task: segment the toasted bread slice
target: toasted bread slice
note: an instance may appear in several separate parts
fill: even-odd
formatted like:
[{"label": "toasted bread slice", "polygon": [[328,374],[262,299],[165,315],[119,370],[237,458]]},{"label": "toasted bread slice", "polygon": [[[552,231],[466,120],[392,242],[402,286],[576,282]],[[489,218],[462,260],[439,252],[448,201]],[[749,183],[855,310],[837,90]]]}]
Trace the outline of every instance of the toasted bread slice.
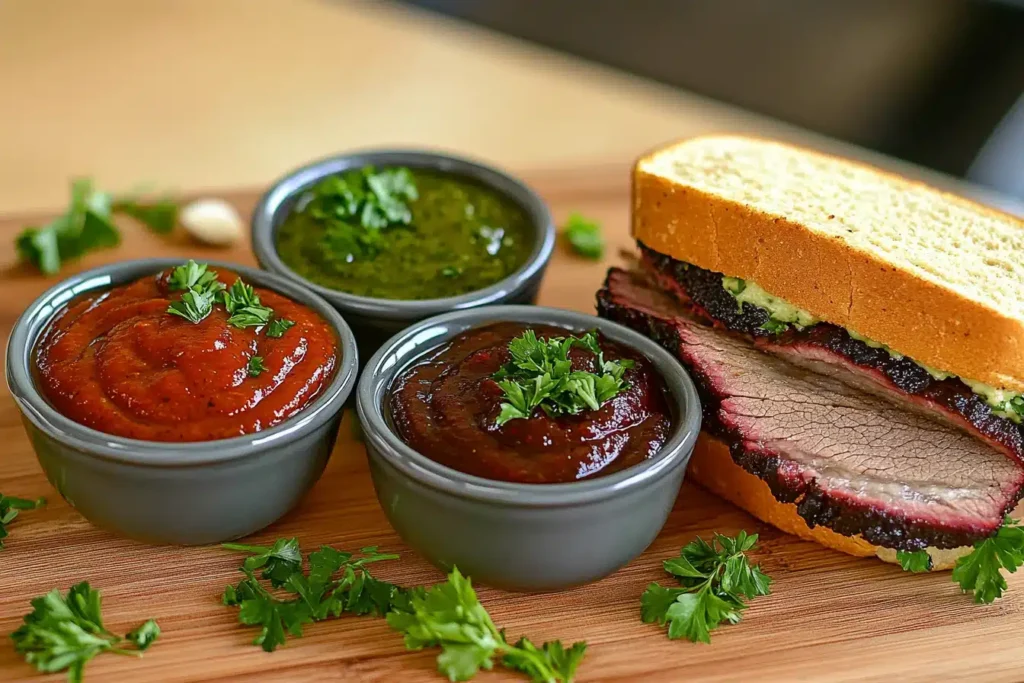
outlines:
[{"label": "toasted bread slice", "polygon": [[774,142],[731,136],[714,136],[692,139],[656,151],[638,160],[633,177],[633,235],[645,245],[680,260],[751,282],[821,319],[853,331],[929,367],[1001,389],[1024,393],[1024,221],[871,167]]},{"label": "toasted bread slice", "polygon": [[[785,532],[841,552],[860,557],[876,556],[886,562],[897,563],[897,555],[895,550],[874,545],[861,538],[845,536],[821,526],[811,528],[797,512],[795,504],[779,502],[763,480],[745,470],[734,462],[725,443],[702,431],[687,470],[687,477],[722,498],[729,501],[759,519]],[[932,570],[951,570],[957,559],[971,551],[971,547],[948,549],[926,548],[932,559]]]}]

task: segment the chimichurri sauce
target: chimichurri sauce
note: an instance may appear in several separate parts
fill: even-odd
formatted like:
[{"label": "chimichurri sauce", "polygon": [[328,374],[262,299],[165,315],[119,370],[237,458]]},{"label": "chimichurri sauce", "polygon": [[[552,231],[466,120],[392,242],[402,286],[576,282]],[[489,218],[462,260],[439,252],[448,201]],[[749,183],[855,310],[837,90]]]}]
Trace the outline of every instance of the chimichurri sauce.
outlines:
[{"label": "chimichurri sauce", "polygon": [[[380,230],[374,241],[374,253],[358,256],[331,248],[327,223],[302,210],[302,200],[276,231],[277,251],[284,263],[300,275],[317,284],[336,290],[368,297],[402,300],[412,300],[456,296],[486,287],[506,277],[523,265],[533,248],[533,229],[526,213],[505,196],[468,178],[423,170],[411,170],[418,197],[408,202],[412,217],[409,225],[390,225]],[[342,178],[351,183],[361,183],[361,170],[343,173]]]}]

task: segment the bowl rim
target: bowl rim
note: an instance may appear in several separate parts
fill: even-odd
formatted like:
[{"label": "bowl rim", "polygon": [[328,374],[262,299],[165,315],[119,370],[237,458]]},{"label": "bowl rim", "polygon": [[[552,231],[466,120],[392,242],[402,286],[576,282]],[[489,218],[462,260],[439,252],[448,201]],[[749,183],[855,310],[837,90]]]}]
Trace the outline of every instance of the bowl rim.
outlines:
[{"label": "bowl rim", "polygon": [[[506,305],[453,312],[433,317],[412,325],[385,342],[367,364],[357,387],[357,410],[365,440],[379,456],[404,476],[445,494],[514,507],[560,507],[590,503],[620,495],[655,482],[688,463],[700,429],[701,405],[694,383],[680,363],[658,344],[637,332],[612,321],[579,312],[540,306]],[[391,429],[384,416],[384,401],[395,378],[413,362],[462,332],[482,325],[502,321],[557,325],[576,332],[593,329],[647,357],[659,372],[671,394],[677,418],[668,440],[655,456],[621,471],[574,482],[550,484],[530,484],[493,480],[461,472],[431,460],[404,443]]]},{"label": "bowl rim", "polygon": [[32,376],[31,367],[34,348],[42,332],[65,303],[80,294],[126,283],[168,267],[183,264],[188,259],[161,257],[123,261],[94,268],[66,278],[35,299],[16,321],[9,336],[6,354],[6,379],[9,390],[23,415],[48,437],[91,456],[127,464],[158,467],[175,467],[217,463],[253,456],[311,433],[337,414],[354,387],[358,365],[358,355],[354,335],[342,316],[326,301],[279,275],[226,261],[202,259],[210,266],[234,271],[253,284],[273,290],[317,312],[336,333],[341,357],[334,377],[318,397],[294,416],[271,428],[243,436],[196,442],[164,442],[135,439],[109,434],[83,425],[61,414],[42,396]]},{"label": "bowl rim", "polygon": [[[537,193],[519,178],[476,159],[425,148],[365,148],[321,158],[300,167],[279,178],[262,196],[254,209],[250,224],[253,249],[260,267],[298,282],[346,312],[388,320],[420,319],[443,312],[499,303],[527,289],[548,263],[554,250],[556,231],[549,208]],[[368,165],[387,167],[404,166],[415,169],[426,169],[468,177],[504,195],[525,211],[537,233],[533,250],[521,266],[503,279],[486,287],[457,296],[417,300],[387,299],[361,296],[328,288],[313,282],[292,270],[278,255],[273,237],[279,212],[294,197],[325,177]]]}]

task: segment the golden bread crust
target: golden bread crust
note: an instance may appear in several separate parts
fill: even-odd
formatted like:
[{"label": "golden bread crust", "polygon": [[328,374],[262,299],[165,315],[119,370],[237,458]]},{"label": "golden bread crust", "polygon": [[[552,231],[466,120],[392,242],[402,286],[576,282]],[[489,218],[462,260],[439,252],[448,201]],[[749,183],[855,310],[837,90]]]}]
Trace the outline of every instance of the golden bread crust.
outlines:
[{"label": "golden bread crust", "polygon": [[[633,236],[644,244],[671,257],[735,277],[746,279],[820,318],[873,339],[925,365],[1000,388],[1024,392],[1024,322],[894,264],[881,254],[852,245],[843,239],[814,230],[783,215],[774,215],[652,171],[652,160],[692,144],[708,144],[731,137],[697,139],[651,153],[637,162],[633,177]],[[1024,229],[1024,224],[1012,217],[935,190],[935,196],[984,215]],[[921,185],[871,168],[881,181],[901,188]],[[748,140],[751,145],[779,145]],[[801,149],[800,154],[825,156]]]}]

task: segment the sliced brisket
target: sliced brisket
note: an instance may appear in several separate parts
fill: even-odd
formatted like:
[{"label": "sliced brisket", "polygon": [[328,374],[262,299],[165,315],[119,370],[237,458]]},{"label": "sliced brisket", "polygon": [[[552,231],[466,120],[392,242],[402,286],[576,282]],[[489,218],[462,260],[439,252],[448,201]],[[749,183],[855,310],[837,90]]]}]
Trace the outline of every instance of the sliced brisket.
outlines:
[{"label": "sliced brisket", "polygon": [[947,549],[968,544],[993,533],[1024,490],[1024,468],[966,433],[825,376],[801,368],[757,349],[741,338],[709,327],[691,317],[677,302],[635,275],[613,268],[597,298],[600,315],[636,329],[667,347],[690,369],[702,395],[706,431],[728,443],[737,464],[766,481],[779,501],[796,503],[799,514],[812,526],[823,525],[845,535],[860,535],[873,544],[911,551],[928,545]]},{"label": "sliced brisket", "polygon": [[1005,454],[1024,463],[1024,426],[994,413],[986,401],[957,378],[937,380],[918,364],[906,358],[895,358],[883,349],[874,347],[852,337],[843,328],[824,322],[800,331],[792,328],[778,336],[761,328],[770,318],[767,312],[755,306],[743,305],[741,310],[733,296],[723,287],[721,274],[684,263],[640,245],[643,254],[642,265],[659,286],[687,307],[691,313],[726,329],[745,335],[763,350],[819,372],[831,375],[844,382],[902,403],[907,408],[936,415],[980,438]]}]

